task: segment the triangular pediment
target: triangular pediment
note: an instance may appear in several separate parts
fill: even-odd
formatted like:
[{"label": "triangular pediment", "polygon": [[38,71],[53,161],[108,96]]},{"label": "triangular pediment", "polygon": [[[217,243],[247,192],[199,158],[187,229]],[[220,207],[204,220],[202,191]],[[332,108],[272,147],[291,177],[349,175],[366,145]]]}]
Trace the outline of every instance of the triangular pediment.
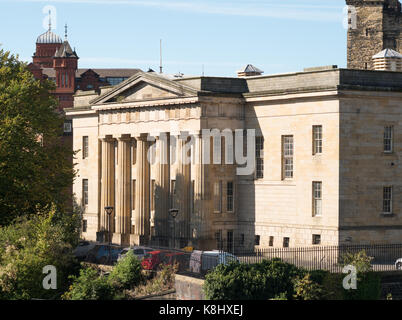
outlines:
[{"label": "triangular pediment", "polygon": [[174,81],[158,75],[148,73],[140,72],[117,86],[111,90],[92,101],[93,104],[121,103],[146,100],[156,100],[174,98],[179,98],[193,96],[197,95],[197,90],[187,86],[185,86]]}]

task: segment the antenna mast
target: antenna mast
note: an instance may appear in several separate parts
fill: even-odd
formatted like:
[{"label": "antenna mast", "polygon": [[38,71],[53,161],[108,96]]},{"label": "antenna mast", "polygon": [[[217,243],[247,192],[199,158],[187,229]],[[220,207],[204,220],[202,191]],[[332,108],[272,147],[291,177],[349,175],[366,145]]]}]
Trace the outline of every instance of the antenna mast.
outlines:
[{"label": "antenna mast", "polygon": [[160,39],[160,74],[164,73],[163,72],[162,57],[162,39]]}]

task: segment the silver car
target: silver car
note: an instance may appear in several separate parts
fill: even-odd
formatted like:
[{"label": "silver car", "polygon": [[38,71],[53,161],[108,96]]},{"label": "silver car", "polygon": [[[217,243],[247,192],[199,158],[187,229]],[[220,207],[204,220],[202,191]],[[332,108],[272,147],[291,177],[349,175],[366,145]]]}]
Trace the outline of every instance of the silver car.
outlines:
[{"label": "silver car", "polygon": [[135,256],[140,260],[142,260],[148,252],[151,252],[156,250],[154,249],[149,247],[139,246],[135,246],[133,247],[124,248],[118,256],[118,261],[119,261],[124,258],[125,255],[130,251],[132,251]]},{"label": "silver car", "polygon": [[402,258],[400,258],[396,260],[395,265],[396,269],[398,270],[402,270]]}]

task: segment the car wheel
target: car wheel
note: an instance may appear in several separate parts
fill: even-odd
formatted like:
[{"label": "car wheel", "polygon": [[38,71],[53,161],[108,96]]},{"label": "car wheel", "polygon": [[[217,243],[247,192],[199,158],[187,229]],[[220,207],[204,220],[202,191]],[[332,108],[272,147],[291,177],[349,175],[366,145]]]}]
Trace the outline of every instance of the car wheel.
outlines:
[{"label": "car wheel", "polygon": [[396,265],[396,269],[398,270],[402,270],[402,262],[398,262]]}]

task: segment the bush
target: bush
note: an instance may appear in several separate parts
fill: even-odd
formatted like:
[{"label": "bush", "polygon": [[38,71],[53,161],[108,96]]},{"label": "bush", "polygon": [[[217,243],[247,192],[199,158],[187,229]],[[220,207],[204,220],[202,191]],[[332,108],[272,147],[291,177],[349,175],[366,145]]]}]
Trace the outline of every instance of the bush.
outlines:
[{"label": "bush", "polygon": [[160,270],[154,277],[150,279],[143,285],[136,287],[134,292],[134,296],[140,296],[160,293],[167,290],[174,288],[174,276],[179,266],[166,265],[162,265]]},{"label": "bush", "polygon": [[[34,298],[47,299],[56,299],[68,288],[69,284],[68,276],[71,274],[77,274],[79,265],[72,253],[72,246],[70,242],[66,240],[65,233],[69,224],[67,219],[63,219],[64,223],[60,223],[60,219],[56,219],[57,214],[54,208],[47,211],[38,213],[36,216],[32,216],[30,220],[26,218],[21,219],[14,224],[7,227],[0,228],[0,297],[3,299],[30,299]],[[55,266],[57,271],[57,290],[45,290],[43,287],[43,280],[46,276],[43,272],[43,268],[48,265]]]},{"label": "bush", "polygon": [[113,286],[124,289],[128,289],[139,284],[142,279],[142,269],[141,264],[137,257],[133,253],[130,249],[122,260],[121,259],[113,269],[109,277],[109,281]]},{"label": "bush", "polygon": [[320,300],[322,299],[324,290],[323,290],[322,286],[313,280],[310,274],[306,274],[303,278],[297,278],[295,282],[294,292],[295,290],[294,298],[298,300]]},{"label": "bush", "polygon": [[63,299],[68,300],[109,300],[113,299],[115,292],[113,287],[105,276],[100,276],[97,270],[91,267],[86,267],[81,269],[78,277],[72,277],[73,283],[70,287],[68,291],[62,296]]},{"label": "bush", "polygon": [[283,262],[277,258],[272,260],[266,260],[261,263],[251,265],[234,263],[226,266],[221,264],[207,274],[204,286],[204,292],[207,299],[214,300],[265,300],[274,298],[279,295],[285,293],[287,298],[291,300],[294,290],[294,280],[299,276],[304,276],[305,271],[290,264]]}]

